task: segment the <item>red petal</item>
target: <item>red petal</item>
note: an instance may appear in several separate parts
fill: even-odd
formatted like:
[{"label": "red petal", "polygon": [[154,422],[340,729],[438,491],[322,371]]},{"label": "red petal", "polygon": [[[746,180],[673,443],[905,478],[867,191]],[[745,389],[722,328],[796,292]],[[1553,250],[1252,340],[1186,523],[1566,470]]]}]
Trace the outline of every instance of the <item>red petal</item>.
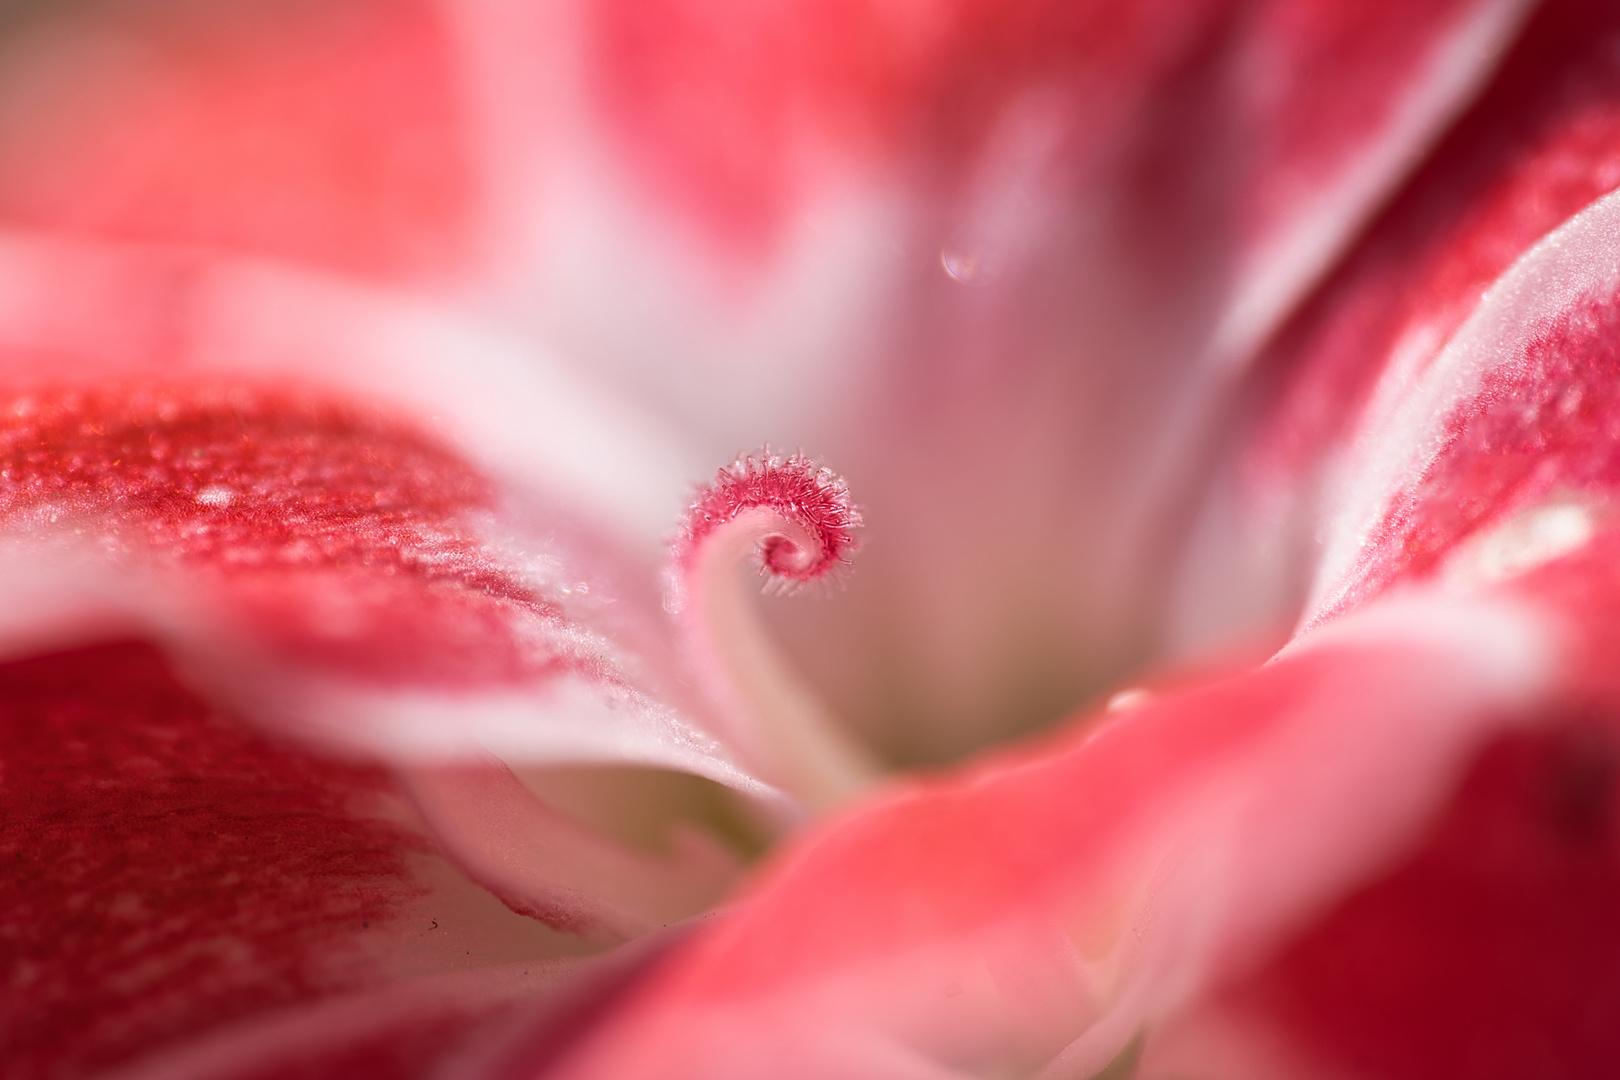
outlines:
[{"label": "red petal", "polygon": [[1251,145],[1243,167],[1238,221],[1236,284],[1217,334],[1217,352],[1242,362],[1329,267],[1366,217],[1410,170],[1492,74],[1488,57],[1509,42],[1530,5],[1516,2],[1482,3],[1454,0],[1395,5],[1315,4],[1283,1],[1260,4],[1243,27],[1233,62],[1239,109]]},{"label": "red petal", "polygon": [[[1578,0],[1558,0],[1541,6],[1487,91],[1335,275],[1272,346],[1259,369],[1259,421],[1237,431],[1247,455],[1226,489],[1215,490],[1190,579],[1215,588],[1182,598],[1186,621],[1227,631],[1241,609],[1276,622],[1296,618],[1324,532],[1334,536],[1333,567],[1315,583],[1318,601],[1351,587],[1362,597],[1406,576],[1426,575],[1469,533],[1503,522],[1567,480],[1575,489],[1587,485],[1570,454],[1580,436],[1563,420],[1560,443],[1524,490],[1526,455],[1540,453],[1526,428],[1513,435],[1512,408],[1536,408],[1537,395],[1567,390],[1603,394],[1595,368],[1574,358],[1513,377],[1505,366],[1489,387],[1457,388],[1458,399],[1418,398],[1418,385],[1469,320],[1494,320],[1504,335],[1514,319],[1529,315],[1497,304],[1487,317],[1480,299],[1546,235],[1620,181],[1620,159],[1615,152],[1620,90],[1608,53],[1620,30],[1611,8]],[[1426,493],[1392,491],[1391,458],[1438,463]],[[1390,427],[1390,415],[1399,402],[1434,412],[1425,434]],[[1567,285],[1547,281],[1545,288],[1569,301],[1561,317],[1576,318],[1567,288],[1587,289],[1579,270]],[[1362,538],[1368,541],[1359,585],[1344,579]],[[1491,365],[1493,345],[1475,335],[1469,363]],[[1463,439],[1440,453],[1417,442]],[[1387,499],[1422,501],[1424,507],[1374,504]],[[1495,416],[1463,420],[1470,408]],[[1408,514],[1405,525],[1375,517]]]},{"label": "red petal", "polygon": [[1364,407],[1374,381],[1395,360],[1419,370],[1474,310],[1484,290],[1539,239],[1620,181],[1620,154],[1614,132],[1620,128],[1620,84],[1608,54],[1620,24],[1609,5],[1574,0],[1543,4],[1486,93],[1299,320],[1268,360],[1287,382],[1257,454],[1270,469],[1305,469],[1329,451]]},{"label": "red petal", "polygon": [[139,1065],[113,1073],[120,1080],[279,1080],[290,1075],[305,1080],[340,1080],[361,1075],[368,1080],[433,1080],[448,1076],[509,1080],[533,1076],[601,1010],[610,1006],[631,982],[684,935],[684,928],[673,928],[598,957],[537,960],[409,980],[382,989],[327,998],[257,1017],[143,1059]]},{"label": "red petal", "polygon": [[470,514],[491,505],[495,495],[483,478],[443,449],[405,427],[312,397],[236,386],[36,391],[13,396],[0,407],[0,521],[14,531],[68,522],[97,531],[110,553],[178,561],[187,572],[215,577],[257,632],[297,659],[384,681],[481,683],[589,669],[592,661],[527,650],[513,628],[527,617],[556,626],[563,613],[494,559],[471,527]]},{"label": "red petal", "polygon": [[0,520],[13,532],[91,529],[112,557],[152,560],[213,581],[237,616],[288,658],[386,682],[484,684],[574,672],[607,678],[603,659],[562,653],[520,633],[525,620],[560,630],[564,613],[496,559],[473,529],[471,516],[494,501],[488,482],[454,456],[406,427],[308,395],[216,385],[26,392],[0,406],[6,424],[0,435]]},{"label": "red petal", "polygon": [[[90,640],[130,624],[161,633],[195,678],[260,724],[347,756],[441,767],[488,760],[492,748],[513,764],[633,764],[696,772],[773,802],[772,793],[732,764],[725,749],[647,691],[674,680],[588,629],[574,616],[591,608],[541,593],[548,583],[483,535],[496,509],[494,489],[462,459],[405,424],[295,390],[188,384],[163,388],[32,391],[0,404],[0,518],[10,546],[13,648],[37,648],[40,633]],[[561,926],[615,939],[707,907],[736,870],[736,859],[713,842],[690,840],[667,857],[643,856],[548,812],[503,766],[494,766],[505,785],[432,784],[433,769],[420,769],[410,788],[453,856],[514,904]],[[522,872],[507,872],[518,848],[532,861]],[[52,608],[86,606],[71,621]]]},{"label": "red petal", "polygon": [[417,974],[548,955],[572,946],[538,924],[511,914],[447,866],[411,821],[389,777],[378,770],[324,760],[254,733],[208,707],[177,681],[150,646],[118,643],[0,665],[0,755],[6,769],[0,791],[0,856],[8,866],[0,885],[0,1028],[11,1076],[80,1076],[257,1013]]},{"label": "red petal", "polygon": [[1225,1032],[1230,1045],[1220,1047],[1206,1030],[1195,1043],[1184,1028],[1150,1050],[1144,1076],[1178,1076],[1195,1063],[1210,1076],[1264,1076],[1255,1053],[1293,1058],[1293,1075],[1334,1075],[1339,1068],[1396,1080],[1492,1080],[1534,1076],[1604,1076],[1620,1061],[1620,1033],[1611,1021],[1620,1005],[1620,940],[1613,915],[1620,898],[1620,824],[1614,800],[1617,745],[1612,717],[1548,717],[1544,730],[1501,737],[1478,754],[1445,810],[1415,850],[1321,914],[1263,965],[1196,1011]]},{"label": "red petal", "polygon": [[[1616,402],[1611,325],[1615,322],[1620,284],[1612,265],[1615,221],[1620,219],[1620,200],[1610,195],[1578,215],[1526,256],[1488,292],[1477,310],[1430,365],[1415,372],[1395,369],[1385,379],[1386,398],[1359,439],[1354,471],[1328,545],[1314,620],[1362,601],[1400,580],[1421,579],[1442,569],[1471,584],[1512,576],[1581,546],[1602,526],[1603,504],[1615,483],[1611,430]],[[1568,506],[1568,536],[1538,528],[1539,520]]]}]

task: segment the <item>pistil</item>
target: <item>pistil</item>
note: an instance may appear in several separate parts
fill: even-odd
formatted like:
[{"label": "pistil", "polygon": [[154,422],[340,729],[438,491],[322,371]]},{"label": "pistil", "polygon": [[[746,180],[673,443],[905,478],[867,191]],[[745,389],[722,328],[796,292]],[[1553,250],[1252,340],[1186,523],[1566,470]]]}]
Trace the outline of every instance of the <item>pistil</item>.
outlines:
[{"label": "pistil", "polygon": [[667,606],[684,624],[694,666],[727,733],[765,776],[819,809],[839,803],[867,786],[877,768],[771,642],[738,570],[755,559],[767,592],[794,592],[812,582],[838,581],[857,545],[852,533],[862,522],[841,477],[802,455],[778,456],[766,449],[758,457],[745,455],[719,472],[691,504],[673,552]]}]

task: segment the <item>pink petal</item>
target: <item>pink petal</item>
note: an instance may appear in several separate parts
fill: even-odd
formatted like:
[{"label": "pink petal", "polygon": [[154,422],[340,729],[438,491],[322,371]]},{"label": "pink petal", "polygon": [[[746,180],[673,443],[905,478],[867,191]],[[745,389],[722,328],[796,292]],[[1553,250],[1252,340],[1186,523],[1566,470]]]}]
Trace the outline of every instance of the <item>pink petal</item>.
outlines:
[{"label": "pink petal", "polygon": [[1368,611],[1252,674],[1149,701],[1087,735],[904,792],[824,828],[785,853],[724,923],[681,952],[554,1074],[571,1077],[739,1077],[750,1076],[945,1077],[967,1072],[1095,1074],[1139,1032],[1275,941],[1280,928],[1293,925],[1408,846],[1444,801],[1456,766],[1547,686],[1552,639],[1519,609],[1428,603]]},{"label": "pink petal", "polygon": [[587,9],[596,87],[637,171],[661,198],[709,222],[718,234],[745,248],[766,245],[813,186],[831,179],[829,166],[845,155],[889,157],[897,152],[954,173],[982,144],[1009,102],[1030,84],[1053,81],[1065,96],[1089,91],[1096,99],[1082,126],[1091,137],[1114,132],[1142,94],[1184,51],[1221,5],[1166,0],[1124,9],[1109,5],[982,4],[971,0],[894,9],[866,3],[739,5],[711,0],[675,0],[655,5],[596,4]]},{"label": "pink petal", "polygon": [[1243,124],[1253,142],[1244,165],[1235,286],[1215,336],[1217,356],[1243,362],[1337,258],[1364,220],[1415,167],[1493,73],[1491,57],[1508,47],[1532,4],[1440,2],[1383,6],[1275,2],[1261,5],[1250,17],[1232,64],[1240,98],[1249,112]]},{"label": "pink petal", "polygon": [[713,906],[738,870],[738,858],[713,837],[694,830],[676,836],[676,851],[662,856],[617,847],[537,803],[533,794],[501,762],[493,759],[478,763],[418,767],[404,771],[404,786],[436,835],[444,838],[470,875],[502,897],[511,908],[560,928],[609,944],[641,935]]}]

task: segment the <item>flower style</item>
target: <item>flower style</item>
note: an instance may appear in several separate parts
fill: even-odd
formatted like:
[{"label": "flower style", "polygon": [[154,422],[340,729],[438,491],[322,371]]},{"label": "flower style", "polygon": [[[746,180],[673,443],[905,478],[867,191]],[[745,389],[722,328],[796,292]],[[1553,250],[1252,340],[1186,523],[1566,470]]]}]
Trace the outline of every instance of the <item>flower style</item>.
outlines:
[{"label": "flower style", "polygon": [[1614,901],[1620,895],[1612,500],[1620,251],[1620,16],[1590,0],[979,2],[651,0],[88,0],[16,7],[0,26],[0,710],[0,1036],[17,1077],[946,1078],[1604,1076],[1619,1058]]}]

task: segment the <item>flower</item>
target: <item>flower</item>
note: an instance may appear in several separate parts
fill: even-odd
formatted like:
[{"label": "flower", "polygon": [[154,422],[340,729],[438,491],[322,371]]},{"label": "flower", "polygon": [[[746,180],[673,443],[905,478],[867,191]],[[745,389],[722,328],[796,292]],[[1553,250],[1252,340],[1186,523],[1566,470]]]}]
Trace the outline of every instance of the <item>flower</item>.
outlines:
[{"label": "flower", "polygon": [[1615,280],[1614,15],[1578,0],[1441,0],[1420,4],[813,3],[120,0],[16,11],[0,31],[0,471],[9,659],[0,668],[1,1037],[17,1076],[918,1077],[1600,1074],[1608,1062],[1616,747],[1609,672],[1609,393]]}]

